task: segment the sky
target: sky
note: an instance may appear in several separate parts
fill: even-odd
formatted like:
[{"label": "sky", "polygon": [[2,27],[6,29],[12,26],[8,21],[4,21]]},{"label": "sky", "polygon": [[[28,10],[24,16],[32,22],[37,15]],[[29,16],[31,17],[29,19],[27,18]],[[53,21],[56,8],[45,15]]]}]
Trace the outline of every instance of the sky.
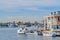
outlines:
[{"label": "sky", "polygon": [[[35,20],[40,21],[40,17],[42,20],[43,16],[45,16],[49,15],[51,11],[59,11],[60,9],[60,0],[0,0],[0,22],[4,21],[2,22],[11,21],[15,21],[13,20],[17,21],[18,20],[19,22],[19,20],[23,21],[21,20],[26,21],[34,21]],[[16,19],[16,18],[17,18],[18,19]]]}]

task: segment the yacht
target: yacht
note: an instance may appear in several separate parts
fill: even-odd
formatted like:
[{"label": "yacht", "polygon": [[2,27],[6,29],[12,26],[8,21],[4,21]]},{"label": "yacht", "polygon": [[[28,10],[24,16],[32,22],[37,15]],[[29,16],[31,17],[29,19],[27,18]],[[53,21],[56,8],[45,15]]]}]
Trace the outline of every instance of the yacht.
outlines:
[{"label": "yacht", "polygon": [[56,35],[56,33],[50,30],[49,32],[49,30],[45,30],[44,32],[43,30],[43,36],[48,36],[55,37]]},{"label": "yacht", "polygon": [[19,28],[17,31],[18,34],[24,34],[25,32],[25,28]]}]

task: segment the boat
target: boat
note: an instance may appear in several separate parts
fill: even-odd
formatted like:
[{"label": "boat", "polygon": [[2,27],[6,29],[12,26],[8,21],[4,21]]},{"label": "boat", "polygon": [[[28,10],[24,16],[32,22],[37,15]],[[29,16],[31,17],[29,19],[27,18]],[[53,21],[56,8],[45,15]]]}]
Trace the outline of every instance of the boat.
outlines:
[{"label": "boat", "polygon": [[44,31],[43,34],[43,36],[48,36],[55,37],[56,35],[56,33],[51,31]]},{"label": "boat", "polygon": [[17,33],[20,34],[32,35],[37,35],[37,32],[29,30],[28,30],[25,28],[19,28],[21,29],[17,30]]},{"label": "boat", "polygon": [[25,28],[23,29],[24,28],[19,28],[17,31],[18,34],[24,34],[25,32]]},{"label": "boat", "polygon": [[60,29],[58,29],[54,30],[54,31],[57,37],[58,35],[60,38]]}]

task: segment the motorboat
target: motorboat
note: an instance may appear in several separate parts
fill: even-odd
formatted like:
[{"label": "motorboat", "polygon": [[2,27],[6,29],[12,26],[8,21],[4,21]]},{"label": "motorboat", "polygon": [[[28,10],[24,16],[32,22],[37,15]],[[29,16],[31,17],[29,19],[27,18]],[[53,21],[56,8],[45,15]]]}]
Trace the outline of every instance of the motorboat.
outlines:
[{"label": "motorboat", "polygon": [[56,35],[56,33],[52,31],[43,31],[43,36],[48,36],[55,37]]},{"label": "motorboat", "polygon": [[23,29],[24,28],[19,28],[17,31],[18,34],[24,34],[25,32],[25,28]]}]

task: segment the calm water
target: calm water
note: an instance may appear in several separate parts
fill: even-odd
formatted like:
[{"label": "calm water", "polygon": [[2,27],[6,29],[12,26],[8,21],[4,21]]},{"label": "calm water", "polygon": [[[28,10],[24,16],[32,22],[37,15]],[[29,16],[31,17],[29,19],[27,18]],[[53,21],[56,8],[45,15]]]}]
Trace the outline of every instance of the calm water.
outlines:
[{"label": "calm water", "polygon": [[60,37],[46,37],[35,35],[19,35],[16,33],[17,29],[18,28],[0,28],[0,40],[60,40]]}]

